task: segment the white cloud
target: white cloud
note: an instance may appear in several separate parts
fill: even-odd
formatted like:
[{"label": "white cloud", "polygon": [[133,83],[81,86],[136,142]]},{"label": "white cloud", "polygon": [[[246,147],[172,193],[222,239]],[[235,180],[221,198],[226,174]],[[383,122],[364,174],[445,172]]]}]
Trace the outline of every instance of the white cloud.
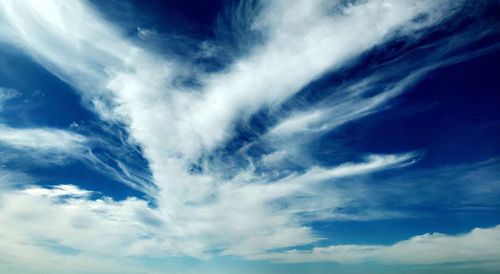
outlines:
[{"label": "white cloud", "polygon": [[284,263],[319,262],[353,263],[366,262],[374,262],[390,264],[432,264],[466,262],[481,262],[496,261],[500,256],[500,251],[498,247],[500,244],[500,226],[489,228],[476,228],[468,233],[457,235],[448,235],[437,233],[429,233],[422,235],[412,237],[407,240],[401,241],[391,245],[337,245],[325,247],[317,247],[310,250],[291,250],[281,253],[273,253],[251,256],[250,259],[267,260]]},{"label": "white cloud", "polygon": [[[31,242],[35,243],[42,239],[53,240],[64,246],[72,247],[78,250],[104,255],[112,255],[121,248],[125,248],[124,253],[130,252],[121,243],[127,238],[133,237],[137,233],[141,233],[140,224],[133,220],[134,214],[138,214],[140,210],[147,209],[146,202],[132,199],[116,202],[108,199],[102,200],[87,200],[86,197],[89,193],[74,186],[69,186],[73,190],[69,193],[65,190],[68,186],[61,185],[51,189],[45,188],[29,188],[21,191],[7,193],[2,196],[4,204],[3,213],[5,222],[9,219],[9,223],[3,225],[24,228],[16,233],[10,231],[13,236],[33,237]],[[27,216],[15,220],[16,216]],[[79,195],[85,192],[85,196]],[[120,227],[128,229],[121,230]],[[74,195],[76,190],[78,195]],[[36,209],[32,206],[36,204]],[[31,223],[31,227],[27,224]],[[78,235],[78,237],[71,236]]]},{"label": "white cloud", "polygon": [[[242,114],[247,116],[265,105],[273,105],[294,94],[307,84],[328,70],[339,67],[344,63],[385,40],[393,33],[407,25],[417,28],[425,23],[412,23],[412,19],[424,13],[432,13],[436,17],[443,16],[447,9],[445,4],[436,5],[431,1],[369,1],[341,7],[342,14],[328,14],[327,10],[335,5],[324,1],[296,1],[292,3],[277,1],[268,5],[254,27],[265,33],[268,37],[264,45],[254,50],[252,55],[239,60],[226,72],[205,77],[203,95],[172,89],[167,82],[175,72],[171,63],[144,51],[132,43],[121,38],[119,32],[115,30],[81,2],[68,4],[55,1],[47,1],[42,4],[38,1],[5,1],[2,6],[8,22],[18,34],[16,44],[28,50],[46,66],[60,76],[81,88],[103,117],[124,119],[129,123],[132,136],[144,146],[154,170],[157,162],[160,170],[164,164],[162,158],[179,156],[195,157],[205,149],[212,149],[231,135],[231,125]],[[156,121],[163,121],[162,127],[158,127]],[[76,13],[71,16],[62,16],[69,12]],[[110,111],[108,99],[114,107]],[[107,88],[111,94],[103,92]]]},{"label": "white cloud", "polygon": [[303,131],[308,131],[312,126],[320,121],[325,119],[324,117],[327,111],[316,110],[304,113],[298,113],[294,115],[283,121],[273,128],[271,130],[269,134],[274,135],[288,135]]},{"label": "white cloud", "polygon": [[[266,40],[249,55],[237,60],[223,72],[201,76],[202,89],[194,91],[174,87],[172,80],[183,65],[142,49],[129,40],[82,1],[21,1],[7,0],[0,3],[2,29],[10,29],[7,42],[23,49],[49,70],[80,90],[84,99],[104,120],[125,122],[132,142],[139,143],[149,164],[157,191],[145,191],[158,206],[152,208],[143,200],[129,198],[123,201],[108,199],[91,200],[88,191],[67,185],[50,188],[33,188],[22,191],[3,193],[1,237],[9,244],[2,255],[26,260],[43,252],[32,244],[44,238],[85,253],[103,256],[182,255],[201,257],[213,255],[213,250],[221,250],[222,254],[252,256],[274,249],[314,243],[320,237],[298,217],[299,213],[326,210],[334,211],[338,207],[348,205],[349,199],[338,197],[323,203],[329,193],[314,188],[331,181],[411,164],[415,155],[374,155],[359,163],[346,163],[330,168],[310,167],[303,173],[292,173],[278,179],[267,174],[257,174],[245,168],[233,178],[225,178],[209,172],[191,173],[188,168],[199,156],[210,152],[232,136],[232,128],[237,119],[245,119],[263,107],[276,105],[298,92],[309,83],[329,71],[340,67],[396,34],[408,34],[431,24],[426,20],[415,22],[415,18],[431,18],[434,24],[452,12],[450,2],[373,0],[341,5],[338,11],[332,10],[333,4],[340,5],[341,1],[275,1],[267,5],[253,27],[266,35]],[[397,95],[404,84],[377,96],[366,98],[359,96],[335,106],[334,110],[321,109],[291,116],[271,131],[271,135],[284,135],[299,132],[304,127],[315,130],[324,126],[331,128],[370,113],[391,97]],[[68,131],[40,129],[17,129],[1,126],[0,141],[17,148],[35,148],[41,150],[70,152],[80,149],[86,138]],[[301,193],[323,202],[300,204],[295,197]],[[341,113],[332,122],[326,119],[336,113]],[[271,162],[281,155],[268,156]],[[124,174],[129,175],[125,166],[121,165]],[[151,190],[148,185],[136,188]]]},{"label": "white cloud", "polygon": [[[273,208],[269,203],[307,189],[313,184],[324,180],[356,175],[366,172],[382,169],[401,162],[405,157],[384,157],[379,159],[373,158],[367,163],[351,164],[323,171],[315,170],[299,176],[291,176],[275,183],[256,182],[252,184],[246,184],[238,181],[222,185],[214,195],[218,196],[214,201],[198,202],[199,204],[179,204],[169,208],[170,204],[160,204],[158,209],[149,208],[147,202],[133,198],[122,201],[114,201],[106,197],[96,200],[91,199],[92,192],[70,185],[58,185],[50,188],[33,186],[17,191],[12,189],[1,194],[2,234],[5,238],[1,240],[14,250],[3,250],[7,253],[27,259],[33,254],[16,251],[34,247],[24,243],[35,243],[39,241],[50,240],[83,253],[104,256],[185,255],[204,257],[208,255],[207,250],[222,248],[224,254],[239,255],[259,253],[269,249],[307,244],[317,240],[310,228],[292,219],[295,212]],[[50,249],[36,252],[50,252]],[[252,180],[260,180],[257,176]]]},{"label": "white cloud", "polygon": [[[49,128],[14,128],[0,123],[0,145],[21,150],[28,150],[32,152],[32,154],[42,154],[46,153],[55,154],[72,154],[79,153],[82,151],[87,140],[84,136],[64,130]],[[14,89],[0,87],[0,112],[2,109],[2,105],[8,100],[20,96],[20,92]]]},{"label": "white cloud", "polygon": [[43,151],[53,153],[67,153],[69,154],[81,151],[86,140],[86,138],[78,134],[62,130],[46,128],[21,128],[21,129],[9,127],[4,125],[0,125],[0,143],[17,149],[28,149],[38,151]]},{"label": "white cloud", "polygon": [[2,106],[3,101],[20,96],[21,94],[20,92],[14,89],[4,87],[0,87],[0,111]]},{"label": "white cloud", "polygon": [[284,118],[274,127],[268,132],[266,137],[278,143],[284,140],[295,137],[299,134],[301,138],[308,137],[314,137],[316,133],[328,132],[351,121],[364,117],[378,110],[384,103],[397,96],[408,86],[416,81],[420,78],[421,72],[415,72],[396,83],[391,87],[374,96],[367,98],[366,94],[369,90],[370,85],[375,85],[376,81],[368,79],[361,86],[359,82],[351,86],[345,87],[335,93],[336,99],[327,106],[320,109],[307,110],[302,112],[298,112]]},{"label": "white cloud", "polygon": [[5,191],[10,190],[17,185],[23,185],[32,184],[35,180],[30,176],[22,172],[18,171],[14,171],[5,169],[3,165],[0,165],[0,191]]},{"label": "white cloud", "polygon": [[[344,15],[331,16],[327,10],[340,2],[329,3],[325,1],[275,1],[268,4],[263,13],[256,22],[256,28],[267,34],[267,42],[261,47],[255,49],[253,54],[236,62],[229,71],[205,79],[206,90],[201,99],[194,98],[181,94],[181,105],[188,99],[189,105],[182,109],[183,114],[180,118],[189,128],[183,128],[182,135],[188,135],[197,145],[201,144],[205,148],[211,149],[230,135],[232,122],[242,115],[248,116],[263,106],[272,106],[293,95],[310,82],[329,70],[339,68],[346,62],[384,41],[398,30],[411,23],[412,19],[424,13],[433,12],[444,15],[431,1],[412,1],[408,2],[392,1],[368,1],[343,7]],[[190,145],[183,150],[189,155],[194,148]]]},{"label": "white cloud", "polygon": [[288,155],[289,154],[288,152],[284,150],[279,150],[281,151],[276,151],[269,154],[264,155],[261,159],[262,163],[266,166],[273,166],[284,160]]},{"label": "white cloud", "polygon": [[[124,256],[131,256],[138,253],[137,246],[139,242],[149,242],[151,230],[154,226],[149,227],[146,223],[154,220],[154,212],[148,207],[146,202],[132,198],[119,202],[106,198],[95,200],[90,199],[91,192],[83,190],[73,185],[60,185],[50,188],[30,187],[19,190],[11,189],[0,194],[0,213],[2,217],[0,221],[0,239],[2,246],[0,253],[1,264],[14,265],[17,270],[22,266],[34,273],[41,270],[47,270],[66,273],[76,271],[81,271],[80,267],[84,267],[86,271],[102,273],[133,273],[140,272],[131,268]],[[121,258],[119,262],[115,258]]]},{"label": "white cloud", "polygon": [[44,196],[52,198],[55,197],[68,196],[79,197],[83,197],[88,196],[91,192],[79,189],[79,188],[73,185],[58,185],[50,189],[39,187],[34,187],[23,190],[22,192],[32,196],[39,196],[44,197]]}]

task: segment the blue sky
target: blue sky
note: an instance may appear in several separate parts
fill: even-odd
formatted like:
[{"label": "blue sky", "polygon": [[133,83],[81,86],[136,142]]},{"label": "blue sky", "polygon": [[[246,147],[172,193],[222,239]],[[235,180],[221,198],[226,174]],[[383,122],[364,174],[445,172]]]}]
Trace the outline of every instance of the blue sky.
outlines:
[{"label": "blue sky", "polygon": [[497,1],[406,1],[384,0],[348,1],[299,0],[149,1],[7,0],[0,3],[0,271],[4,273],[298,273],[497,273],[500,268],[500,97],[497,86],[500,66],[500,7]]}]

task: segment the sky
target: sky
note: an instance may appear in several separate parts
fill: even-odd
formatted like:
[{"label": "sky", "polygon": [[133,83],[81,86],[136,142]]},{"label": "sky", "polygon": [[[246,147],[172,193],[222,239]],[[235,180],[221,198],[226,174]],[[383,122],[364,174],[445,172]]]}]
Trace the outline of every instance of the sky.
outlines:
[{"label": "sky", "polygon": [[500,273],[500,30],[500,2],[493,0],[210,0],[108,0],[4,0],[0,2],[0,272],[35,274],[61,273],[92,274],[207,274],[450,273]]}]

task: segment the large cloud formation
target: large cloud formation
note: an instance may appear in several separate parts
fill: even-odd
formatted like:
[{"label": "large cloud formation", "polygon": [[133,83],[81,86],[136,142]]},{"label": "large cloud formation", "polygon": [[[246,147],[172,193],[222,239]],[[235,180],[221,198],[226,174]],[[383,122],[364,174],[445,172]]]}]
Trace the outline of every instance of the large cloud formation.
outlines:
[{"label": "large cloud formation", "polygon": [[[253,18],[235,19],[248,24],[247,28],[261,35],[263,41],[233,60],[224,70],[198,73],[199,87],[176,85],[175,81],[189,67],[179,57],[162,55],[146,48],[107,21],[85,1],[24,1],[7,0],[0,3],[0,40],[18,48],[61,79],[77,89],[85,105],[99,115],[103,122],[123,126],[129,134],[126,143],[140,146],[152,175],[153,185],[139,177],[127,185],[144,193],[148,200],[129,198],[119,201],[70,184],[47,187],[37,186],[33,179],[26,179],[21,190],[9,182],[0,196],[0,236],[2,261],[26,263],[36,257],[38,267],[51,268],[61,260],[72,266],[71,260],[96,264],[96,268],[114,270],[116,259],[137,256],[190,256],[202,258],[218,255],[235,255],[247,258],[286,262],[320,261],[355,262],[367,260],[393,263],[437,263],[498,258],[499,228],[477,229],[467,234],[456,236],[433,234],[417,236],[390,246],[343,245],[300,250],[289,248],[316,243],[322,238],[308,222],[339,217],[336,210],[354,204],[366,198],[335,187],[336,180],[407,166],[418,161],[419,153],[410,151],[401,154],[381,155],[368,152],[357,161],[326,167],[310,162],[300,162],[302,169],[287,169],[284,158],[293,158],[307,141],[337,127],[376,112],[433,69],[460,61],[472,56],[447,54],[461,45],[447,44],[428,58],[435,62],[389,64],[361,78],[335,87],[335,95],[321,104],[277,115],[276,122],[254,143],[266,145],[268,151],[257,158],[246,158],[244,147],[234,153],[244,160],[227,165],[237,166],[225,174],[224,161],[216,152],[237,135],[236,123],[249,123],[250,117],[263,109],[277,110],[280,105],[326,73],[342,68],[374,48],[394,38],[417,41],[425,30],[443,23],[463,7],[465,1],[411,1],[381,0],[359,1],[273,1],[262,3],[260,9],[243,13]],[[44,128],[15,128],[0,124],[0,142],[18,151],[29,151],[87,158],[85,147],[93,145],[92,139],[67,130]],[[340,218],[380,218],[398,213],[380,210],[344,215]],[[270,252],[280,248],[290,249],[283,252]],[[1,175],[11,181],[16,176]]]}]

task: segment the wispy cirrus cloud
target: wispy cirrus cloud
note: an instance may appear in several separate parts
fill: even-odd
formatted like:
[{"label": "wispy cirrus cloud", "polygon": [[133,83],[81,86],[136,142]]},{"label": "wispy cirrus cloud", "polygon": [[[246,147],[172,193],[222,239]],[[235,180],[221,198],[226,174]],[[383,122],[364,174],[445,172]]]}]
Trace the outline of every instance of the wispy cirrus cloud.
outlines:
[{"label": "wispy cirrus cloud", "polygon": [[[262,41],[215,73],[200,72],[195,75],[200,84],[194,87],[175,84],[176,77],[183,74],[186,66],[177,56],[165,56],[143,48],[82,1],[5,1],[0,4],[2,30],[7,31],[0,39],[21,49],[47,69],[78,90],[86,106],[98,114],[102,120],[128,132],[122,143],[125,148],[139,146],[152,175],[152,183],[116,155],[105,160],[117,158],[113,166],[91,153],[84,156],[95,166],[134,188],[143,191],[154,205],[135,197],[116,202],[111,198],[93,199],[92,192],[68,184],[50,188],[34,187],[2,194],[5,215],[3,237],[9,244],[2,255],[27,261],[32,257],[52,250],[32,244],[47,239],[86,255],[116,257],[177,255],[205,258],[216,255],[236,255],[249,258],[291,262],[302,256],[315,260],[335,260],[345,250],[351,252],[344,261],[373,258],[383,261],[386,255],[399,250],[416,251],[409,243],[420,245],[421,241],[452,242],[469,241],[468,237],[427,236],[413,239],[393,247],[367,246],[320,248],[307,251],[268,252],[275,249],[314,244],[322,238],[308,222],[316,220],[335,219],[340,213],[336,210],[357,203],[356,199],[339,190],[329,192],[324,185],[413,164],[418,160],[418,153],[374,154],[367,151],[359,155],[362,160],[327,166],[309,162],[302,164],[301,169],[285,168],[268,171],[259,167],[259,161],[268,167],[276,164],[307,139],[379,111],[390,101],[434,68],[462,60],[467,57],[436,59],[432,65],[418,63],[390,65],[341,86],[318,106],[312,104],[304,111],[283,114],[277,111],[276,122],[256,138],[270,150],[240,164],[225,175],[221,171],[230,170],[215,153],[236,137],[236,123],[249,119],[264,108],[274,110],[322,76],[352,64],[368,52],[392,39],[418,40],[422,32],[445,21],[461,7],[464,1],[333,1],[275,1],[263,4],[251,20],[238,20],[249,24],[248,28],[262,35]],[[85,148],[86,136],[59,129],[20,129],[0,125],[0,141],[16,149],[71,153]],[[480,237],[491,230],[479,230],[471,235]],[[27,219],[18,217],[28,213],[35,217]],[[51,219],[55,229],[48,228],[47,219]],[[422,247],[432,251],[434,242]],[[38,204],[38,212],[27,205]],[[451,53],[449,47],[441,55]],[[425,258],[421,262],[433,263]]]},{"label": "wispy cirrus cloud", "polygon": [[3,101],[5,101],[9,99],[14,98],[20,95],[21,93],[15,89],[3,87],[0,87],[0,111]]},{"label": "wispy cirrus cloud", "polygon": [[[28,152],[30,157],[39,158],[46,155],[52,155],[52,160],[74,156],[83,152],[88,141],[87,138],[79,134],[65,130],[45,127],[21,128],[17,128],[4,124],[0,124],[0,147],[3,147],[1,152],[6,153],[5,150],[13,150],[24,152]],[[2,106],[8,103],[8,101],[21,95],[21,92],[14,89],[6,88],[0,88],[0,111],[2,110]],[[4,160],[8,158],[8,155],[4,155]]]},{"label": "wispy cirrus cloud", "polygon": [[52,153],[65,153],[70,154],[74,152],[78,152],[82,150],[86,141],[86,138],[78,134],[62,130],[45,128],[23,128],[19,129],[6,126],[0,124],[0,143],[4,144],[12,148],[23,150],[34,150],[39,152]]}]

